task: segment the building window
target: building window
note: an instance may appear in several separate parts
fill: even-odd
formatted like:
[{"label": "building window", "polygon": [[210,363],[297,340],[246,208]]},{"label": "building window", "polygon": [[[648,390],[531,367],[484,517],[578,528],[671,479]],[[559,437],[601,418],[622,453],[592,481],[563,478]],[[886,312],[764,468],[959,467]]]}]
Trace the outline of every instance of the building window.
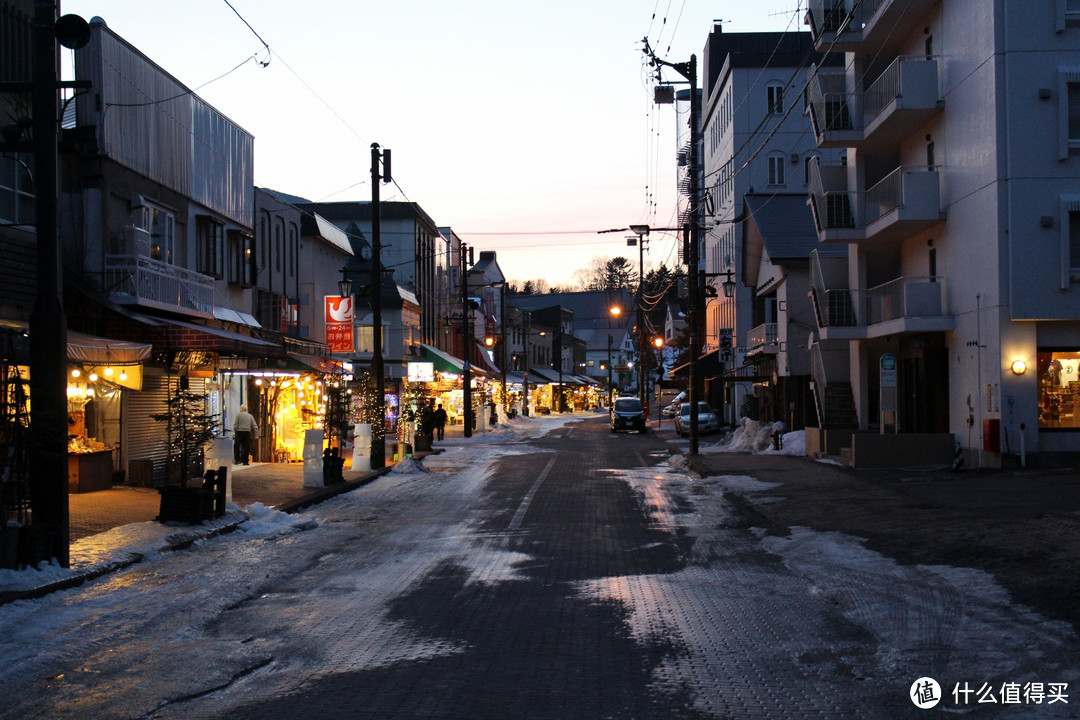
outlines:
[{"label": "building window", "polygon": [[767,114],[782,114],[784,109],[783,104],[783,93],[784,89],[782,85],[776,84],[772,84],[767,87]]},{"label": "building window", "polygon": [[224,233],[224,226],[210,218],[203,215],[196,218],[196,271],[219,279],[223,277]]},{"label": "building window", "polygon": [[277,273],[282,271],[282,260],[284,253],[282,220],[278,219],[274,228],[274,269]]},{"label": "building window", "polygon": [[1080,349],[1075,350],[1040,350],[1037,354],[1039,429],[1053,429],[1057,428],[1080,429],[1080,369]]},{"label": "building window", "polygon": [[[373,330],[373,326],[358,326],[355,328],[357,336],[356,338],[357,352],[362,353],[374,353]],[[386,350],[386,329],[384,325],[381,335],[383,349]]]},{"label": "building window", "polygon": [[784,171],[784,163],[785,157],[781,154],[775,154],[768,157],[768,185],[783,185],[785,181]]},{"label": "building window", "polygon": [[1070,155],[1080,154],[1080,68],[1058,68],[1058,84],[1059,120],[1058,137],[1059,143],[1058,160],[1067,160]]},{"label": "building window", "polygon": [[255,274],[255,251],[254,238],[247,234],[231,230],[228,234],[228,260],[229,282],[247,286],[253,285]]},{"label": "building window", "polygon": [[26,164],[15,157],[5,156],[0,159],[0,223],[19,225],[32,225],[36,224],[35,209],[35,200],[30,172],[28,168],[30,160],[25,160]]},{"label": "building window", "polygon": [[144,201],[145,205],[141,208],[142,212],[141,227],[150,232],[150,256],[154,259],[169,264],[174,264],[175,236],[175,218],[172,212]]},{"label": "building window", "polygon": [[297,234],[295,226],[289,227],[287,267],[288,265],[288,277],[295,277],[297,270],[296,266],[297,250]]}]

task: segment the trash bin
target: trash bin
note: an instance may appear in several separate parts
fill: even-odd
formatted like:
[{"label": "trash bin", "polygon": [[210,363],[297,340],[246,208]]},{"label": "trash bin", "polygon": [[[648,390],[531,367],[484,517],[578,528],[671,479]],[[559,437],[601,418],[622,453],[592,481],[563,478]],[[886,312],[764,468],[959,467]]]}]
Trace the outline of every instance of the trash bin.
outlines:
[{"label": "trash bin", "polygon": [[360,423],[355,425],[354,430],[354,440],[352,460],[352,470],[360,472],[370,472],[371,466],[372,428],[371,424],[365,423]]},{"label": "trash bin", "polygon": [[320,429],[305,430],[305,437],[303,451],[303,462],[304,466],[303,477],[303,487],[324,487],[323,466],[323,447],[324,431]]}]

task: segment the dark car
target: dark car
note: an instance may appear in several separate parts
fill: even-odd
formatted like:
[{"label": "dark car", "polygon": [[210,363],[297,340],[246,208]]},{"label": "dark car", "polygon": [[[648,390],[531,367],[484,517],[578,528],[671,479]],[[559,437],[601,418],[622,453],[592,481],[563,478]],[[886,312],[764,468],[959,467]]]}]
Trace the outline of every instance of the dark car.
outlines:
[{"label": "dark car", "polygon": [[621,430],[635,430],[641,433],[646,433],[646,422],[643,408],[639,399],[632,397],[621,397],[616,399],[611,412],[611,432],[617,432]]}]

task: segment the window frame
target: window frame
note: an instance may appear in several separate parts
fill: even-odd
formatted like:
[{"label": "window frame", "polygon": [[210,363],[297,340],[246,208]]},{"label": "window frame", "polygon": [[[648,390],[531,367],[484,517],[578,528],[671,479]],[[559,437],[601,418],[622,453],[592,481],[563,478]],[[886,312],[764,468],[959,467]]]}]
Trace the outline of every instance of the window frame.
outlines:
[{"label": "window frame", "polygon": [[[225,225],[214,218],[206,215],[196,215],[196,272],[218,279],[224,279],[224,261]],[[208,228],[211,232],[209,237],[207,233]]]},{"label": "window frame", "polygon": [[771,82],[766,87],[766,114],[771,115],[782,115],[784,111],[784,85],[777,82]]}]

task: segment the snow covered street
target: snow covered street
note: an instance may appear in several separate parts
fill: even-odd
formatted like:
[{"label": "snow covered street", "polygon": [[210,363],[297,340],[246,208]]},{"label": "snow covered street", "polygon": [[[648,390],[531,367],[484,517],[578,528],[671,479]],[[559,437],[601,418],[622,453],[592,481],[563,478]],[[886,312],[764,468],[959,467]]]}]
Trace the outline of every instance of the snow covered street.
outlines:
[{"label": "snow covered street", "polygon": [[[234,532],[198,541],[188,550],[157,554],[161,532],[177,532],[148,522],[98,539],[97,562],[137,552],[143,560],[74,589],[0,606],[0,684],[13,690],[0,710],[2,718],[386,717],[689,718],[916,717],[922,714],[909,697],[914,681],[927,676],[941,682],[941,705],[979,717],[1080,717],[1077,639],[1069,624],[1048,619],[1015,601],[985,572],[968,568],[898,564],[849,535],[795,527],[780,535],[758,525],[734,496],[753,499],[777,488],[748,474],[699,477],[655,437],[611,436],[597,418],[563,417],[512,421],[479,439],[449,443],[445,452],[399,466],[372,484],[291,516],[256,506]],[[961,686],[992,688],[996,703],[953,700]],[[1049,691],[1064,684],[1067,701],[1050,702]],[[1037,682],[1045,694],[1037,705],[1031,692]],[[0,582],[10,587],[21,573],[9,573]]]}]

